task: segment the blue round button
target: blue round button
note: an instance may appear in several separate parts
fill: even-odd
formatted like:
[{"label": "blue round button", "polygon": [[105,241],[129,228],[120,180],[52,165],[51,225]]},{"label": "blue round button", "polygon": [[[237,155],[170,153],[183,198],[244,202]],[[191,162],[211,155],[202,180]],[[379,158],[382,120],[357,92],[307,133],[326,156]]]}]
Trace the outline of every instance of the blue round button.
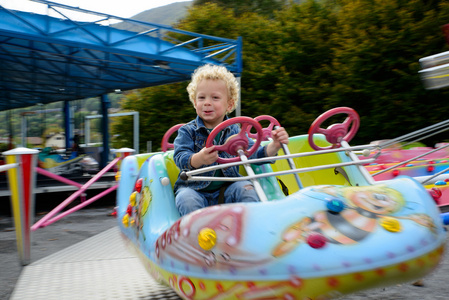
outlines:
[{"label": "blue round button", "polygon": [[332,212],[338,213],[342,211],[344,208],[344,202],[339,199],[332,199],[327,202],[327,209]]}]

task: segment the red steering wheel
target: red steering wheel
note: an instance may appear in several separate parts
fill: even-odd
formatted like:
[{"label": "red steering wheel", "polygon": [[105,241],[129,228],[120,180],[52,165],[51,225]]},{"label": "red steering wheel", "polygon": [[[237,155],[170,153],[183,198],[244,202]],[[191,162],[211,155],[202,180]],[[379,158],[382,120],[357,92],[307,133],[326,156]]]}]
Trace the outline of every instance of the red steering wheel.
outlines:
[{"label": "red steering wheel", "polygon": [[161,148],[163,152],[165,152],[169,149],[174,149],[174,145],[173,144],[168,142],[169,139],[171,135],[184,125],[185,124],[178,124],[171,127],[164,135],[161,144]]},{"label": "red steering wheel", "polygon": [[[262,115],[255,118],[253,119],[260,123],[260,121],[268,121],[270,122],[268,126],[268,127],[262,129],[262,141],[267,141],[272,135],[272,131],[275,125],[280,127],[280,124],[277,119],[269,115]],[[255,139],[257,138],[257,134],[250,133],[247,135],[251,138]]]},{"label": "red steering wheel", "polygon": [[[241,128],[240,132],[228,138],[223,145],[215,145],[215,149],[218,151],[223,151],[237,157],[227,158],[223,158],[219,157],[217,160],[218,163],[223,163],[236,162],[241,160],[238,156],[238,150],[242,149],[248,157],[252,155],[258,148],[261,142],[262,138],[262,129],[261,124],[249,117],[234,117],[223,122],[216,126],[210,134],[206,142],[206,147],[212,147],[214,140],[218,133],[227,127],[233,124],[239,123],[241,124]],[[247,135],[253,126],[257,132],[255,143],[249,150],[249,141]]]},{"label": "red steering wheel", "polygon": [[[326,112],[320,115],[312,124],[308,132],[308,140],[311,147],[315,150],[325,150],[333,148],[337,148],[341,146],[341,141],[349,142],[355,135],[358,129],[360,124],[360,120],[359,116],[356,111],[351,108],[347,107],[337,107]],[[338,114],[343,114],[341,113],[348,114],[347,118],[341,123],[337,123],[330,126],[326,129],[320,128],[321,124],[326,120],[331,117]],[[325,135],[327,141],[333,145],[326,147],[320,147],[316,145],[313,139],[313,134],[320,133]],[[352,128],[349,130],[350,126]]]}]

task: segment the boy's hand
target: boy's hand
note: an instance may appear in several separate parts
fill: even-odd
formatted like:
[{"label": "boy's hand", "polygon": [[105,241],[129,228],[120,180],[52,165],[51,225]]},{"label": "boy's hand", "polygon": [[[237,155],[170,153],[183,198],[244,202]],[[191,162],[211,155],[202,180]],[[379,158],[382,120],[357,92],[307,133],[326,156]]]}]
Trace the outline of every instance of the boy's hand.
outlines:
[{"label": "boy's hand", "polygon": [[288,141],[289,136],[286,130],[282,127],[279,127],[272,131],[272,141],[267,147],[267,152],[268,156],[272,156],[276,155],[278,151],[282,148],[282,144],[289,144],[289,139]]},{"label": "boy's hand", "polygon": [[273,142],[278,143],[279,147],[280,150],[281,146],[280,143],[284,144],[288,144],[289,142],[288,137],[289,139],[289,136],[286,130],[282,127],[278,127],[278,128],[272,131],[272,136]]},{"label": "boy's hand", "polygon": [[211,147],[201,149],[199,152],[193,155],[190,162],[191,166],[195,168],[199,168],[204,165],[210,165],[214,163],[218,158],[218,151],[215,150],[215,146],[211,146]]}]

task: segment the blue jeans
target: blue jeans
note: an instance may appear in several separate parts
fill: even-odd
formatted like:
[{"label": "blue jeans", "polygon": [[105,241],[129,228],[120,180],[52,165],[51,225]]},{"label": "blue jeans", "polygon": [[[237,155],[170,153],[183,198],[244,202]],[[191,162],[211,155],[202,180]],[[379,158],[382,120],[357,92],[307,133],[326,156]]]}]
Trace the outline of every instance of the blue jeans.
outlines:
[{"label": "blue jeans", "polygon": [[[212,192],[200,192],[188,187],[181,187],[176,191],[175,200],[179,213],[183,216],[198,209],[213,205],[217,205],[220,192],[220,190]],[[252,202],[256,202],[260,201],[254,188],[253,184],[249,181],[237,181],[228,186],[224,193],[224,203]]]}]

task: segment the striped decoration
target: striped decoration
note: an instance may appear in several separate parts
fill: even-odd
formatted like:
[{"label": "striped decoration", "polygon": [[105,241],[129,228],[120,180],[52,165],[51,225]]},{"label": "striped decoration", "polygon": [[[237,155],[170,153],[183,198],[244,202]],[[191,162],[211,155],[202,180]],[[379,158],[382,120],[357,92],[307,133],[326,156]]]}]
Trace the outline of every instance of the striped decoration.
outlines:
[{"label": "striped decoration", "polygon": [[35,181],[35,169],[37,162],[37,156],[38,150],[34,150],[25,148],[16,148],[9,151],[3,152],[7,164],[18,164],[18,168],[12,168],[8,170],[8,176],[9,186],[11,193],[11,200],[12,212],[14,220],[19,258],[22,265],[26,265],[30,263],[31,242],[31,226],[34,220],[34,205],[35,199],[34,195]]}]

